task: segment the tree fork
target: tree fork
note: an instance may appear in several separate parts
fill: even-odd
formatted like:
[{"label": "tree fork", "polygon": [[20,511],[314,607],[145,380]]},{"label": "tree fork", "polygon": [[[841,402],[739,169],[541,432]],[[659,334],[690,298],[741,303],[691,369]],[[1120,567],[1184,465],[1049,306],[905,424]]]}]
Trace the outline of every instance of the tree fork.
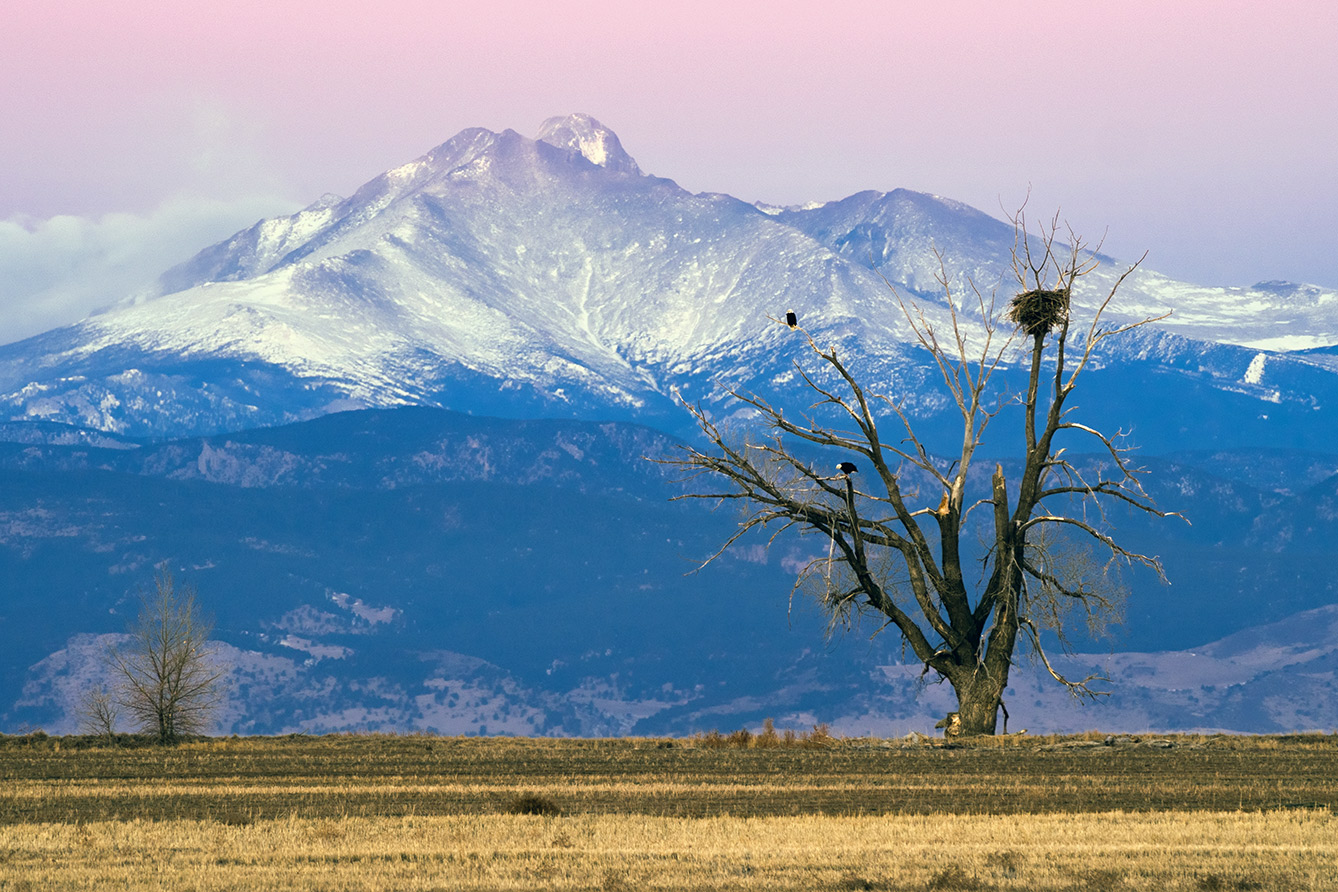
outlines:
[{"label": "tree fork", "polygon": [[[1074,237],[1066,263],[1055,254],[1057,224],[1042,229],[1035,252],[1021,212],[1015,218],[1013,270],[1022,290],[1004,315],[969,282],[981,323],[970,335],[963,329],[962,299],[949,282],[941,257],[939,279],[948,313],[945,331],[938,331],[923,308],[891,290],[919,345],[927,350],[962,418],[961,451],[947,472],[941,472],[898,400],[866,390],[832,349],[823,350],[805,329],[796,329],[846,392],[822,385],[812,372],[795,363],[802,386],[818,399],[810,412],[827,411],[838,421],[822,421],[814,413],[797,422],[757,394],[730,393],[753,410],[772,434],[769,444],[734,447],[701,408],[686,404],[716,454],[684,446],[684,456],[665,462],[725,484],[726,489],[684,495],[743,505],[746,513],[738,531],[708,562],[750,530],[772,524],[816,530],[831,541],[829,553],[802,569],[796,584],[811,581],[834,624],[852,625],[864,613],[896,627],[918,660],[950,683],[959,701],[953,733],[994,734],[1020,635],[1052,675],[1078,697],[1098,696],[1088,682],[1067,680],[1047,658],[1040,632],[1048,628],[1063,636],[1063,615],[1069,605],[1081,604],[1089,614],[1113,608],[1115,595],[1102,591],[1104,573],[1085,579],[1086,564],[1062,552],[1053,530],[1084,538],[1109,554],[1108,563],[1145,566],[1161,574],[1158,558],[1130,551],[1075,511],[1086,502],[1104,520],[1101,503],[1110,500],[1165,518],[1145,492],[1119,438],[1067,419],[1066,401],[1101,341],[1166,316],[1106,329],[1099,324],[1122,282],[1138,264],[1125,271],[1098,305],[1085,335],[1070,349],[1070,298],[1075,283],[1096,267],[1095,254]],[[985,431],[1007,402],[1004,391],[990,386],[993,373],[1005,362],[1019,333],[1030,342],[1020,364],[1028,373],[1016,504],[1011,504],[1004,464],[995,463],[988,496],[973,503],[967,497],[970,468]],[[866,492],[857,492],[849,474],[838,487],[787,449],[783,437],[869,459],[873,467]],[[1089,480],[1054,448],[1060,433],[1094,439],[1099,451],[1115,460]],[[962,533],[980,534],[987,544],[982,585],[973,593],[963,569]],[[902,487],[901,477],[911,471],[932,482],[936,498],[917,508],[918,491]],[[886,406],[906,435],[893,441],[881,435],[873,406]],[[967,526],[973,509],[986,506],[989,531]],[[1001,330],[1004,319],[1018,325],[1011,333]],[[1047,499],[1065,499],[1065,505],[1046,505]]]}]

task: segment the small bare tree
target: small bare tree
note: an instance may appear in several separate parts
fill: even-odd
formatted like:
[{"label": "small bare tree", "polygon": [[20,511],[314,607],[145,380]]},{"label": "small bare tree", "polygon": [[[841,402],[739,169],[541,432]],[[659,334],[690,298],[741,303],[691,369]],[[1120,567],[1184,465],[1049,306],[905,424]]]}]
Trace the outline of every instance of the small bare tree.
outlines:
[{"label": "small bare tree", "polygon": [[159,743],[171,744],[183,737],[204,732],[219,701],[223,673],[214,662],[214,651],[209,640],[212,624],[201,612],[193,585],[177,586],[165,563],[155,575],[154,590],[141,596],[139,618],[128,628],[130,640],[112,651],[111,660],[118,687],[116,699],[143,732],[153,734]]},{"label": "small bare tree", "polygon": [[87,691],[80,702],[79,715],[81,726],[86,733],[107,738],[114,738],[119,717],[119,708],[115,695],[102,686],[98,686]]},{"label": "small bare tree", "polygon": [[[1119,434],[1108,435],[1073,419],[1067,403],[1102,342],[1165,316],[1123,325],[1103,325],[1103,316],[1133,266],[1117,279],[1086,325],[1078,328],[1070,314],[1073,286],[1096,267],[1095,255],[1070,231],[1068,251],[1057,240],[1057,219],[1033,237],[1021,212],[1017,214],[1012,268],[1019,290],[1003,312],[971,282],[967,301],[939,263],[946,313],[936,326],[927,310],[892,291],[919,344],[930,355],[960,414],[960,448],[952,461],[937,458],[918,434],[902,398],[874,393],[857,381],[834,348],[824,350],[801,328],[825,375],[795,365],[814,406],[797,421],[760,395],[731,392],[767,430],[761,442],[742,441],[716,425],[700,407],[688,406],[710,444],[709,450],[690,447],[671,463],[726,487],[684,496],[743,504],[741,527],[708,563],[749,530],[772,526],[773,536],[794,527],[823,536],[826,553],[809,561],[795,584],[811,587],[835,624],[849,623],[866,614],[896,628],[917,659],[951,684],[958,699],[957,727],[966,734],[993,734],[1020,636],[1055,679],[1078,697],[1095,696],[1094,677],[1067,679],[1054,667],[1042,646],[1042,630],[1062,633],[1076,611],[1094,623],[1118,617],[1119,566],[1142,565],[1162,574],[1158,558],[1126,550],[1111,536],[1102,506],[1115,502],[1165,518],[1146,493]],[[1022,467],[1011,484],[1000,462],[991,473],[971,473],[988,424],[1009,403],[1023,410],[1016,453]],[[1010,395],[992,379],[1013,355],[1028,373],[1025,393]],[[1066,459],[1057,439],[1085,438],[1106,460],[1081,466]],[[833,449],[843,459],[836,472],[814,469],[791,445]],[[974,537],[978,537],[981,573],[975,582],[965,566]],[[879,425],[892,418],[900,431],[886,438]]]}]

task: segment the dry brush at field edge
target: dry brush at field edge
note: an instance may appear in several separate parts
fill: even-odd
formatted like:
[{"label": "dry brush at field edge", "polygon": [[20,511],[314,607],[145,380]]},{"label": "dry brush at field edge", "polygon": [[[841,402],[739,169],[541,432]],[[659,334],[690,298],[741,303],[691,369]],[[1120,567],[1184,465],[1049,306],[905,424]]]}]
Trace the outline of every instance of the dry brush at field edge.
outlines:
[{"label": "dry brush at field edge", "polygon": [[0,889],[50,892],[113,887],[133,892],[163,889],[334,892],[373,890],[665,890],[671,892],[710,890],[936,890],[1062,892],[1281,890],[1316,892],[1338,889],[1338,825],[1329,812],[1183,812],[1008,816],[836,816],[676,818],[604,815],[561,817],[490,815],[377,818],[282,818],[243,825],[193,819],[0,826]]}]

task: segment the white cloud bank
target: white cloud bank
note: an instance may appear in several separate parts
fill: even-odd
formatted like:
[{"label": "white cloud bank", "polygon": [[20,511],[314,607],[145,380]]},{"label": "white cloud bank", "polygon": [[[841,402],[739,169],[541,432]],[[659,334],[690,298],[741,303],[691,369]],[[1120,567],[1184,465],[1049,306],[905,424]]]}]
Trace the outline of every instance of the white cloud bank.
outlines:
[{"label": "white cloud bank", "polygon": [[147,289],[163,271],[264,217],[296,211],[298,203],[285,199],[259,195],[229,200],[180,195],[168,199],[147,214],[110,213],[95,217],[61,215],[38,221],[20,217],[0,221],[0,344],[16,341],[80,319]]}]

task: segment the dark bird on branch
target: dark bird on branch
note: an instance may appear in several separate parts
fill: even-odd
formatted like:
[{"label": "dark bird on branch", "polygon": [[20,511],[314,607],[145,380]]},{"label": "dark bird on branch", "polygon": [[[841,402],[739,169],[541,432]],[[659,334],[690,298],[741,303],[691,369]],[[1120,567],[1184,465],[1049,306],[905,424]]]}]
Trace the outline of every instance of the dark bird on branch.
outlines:
[{"label": "dark bird on branch", "polygon": [[792,310],[788,310],[785,315],[785,321],[789,328],[794,329],[797,327],[797,314]]},{"label": "dark bird on branch", "polygon": [[857,467],[853,462],[843,461],[836,465],[837,470],[843,475],[848,476],[858,471]]}]

